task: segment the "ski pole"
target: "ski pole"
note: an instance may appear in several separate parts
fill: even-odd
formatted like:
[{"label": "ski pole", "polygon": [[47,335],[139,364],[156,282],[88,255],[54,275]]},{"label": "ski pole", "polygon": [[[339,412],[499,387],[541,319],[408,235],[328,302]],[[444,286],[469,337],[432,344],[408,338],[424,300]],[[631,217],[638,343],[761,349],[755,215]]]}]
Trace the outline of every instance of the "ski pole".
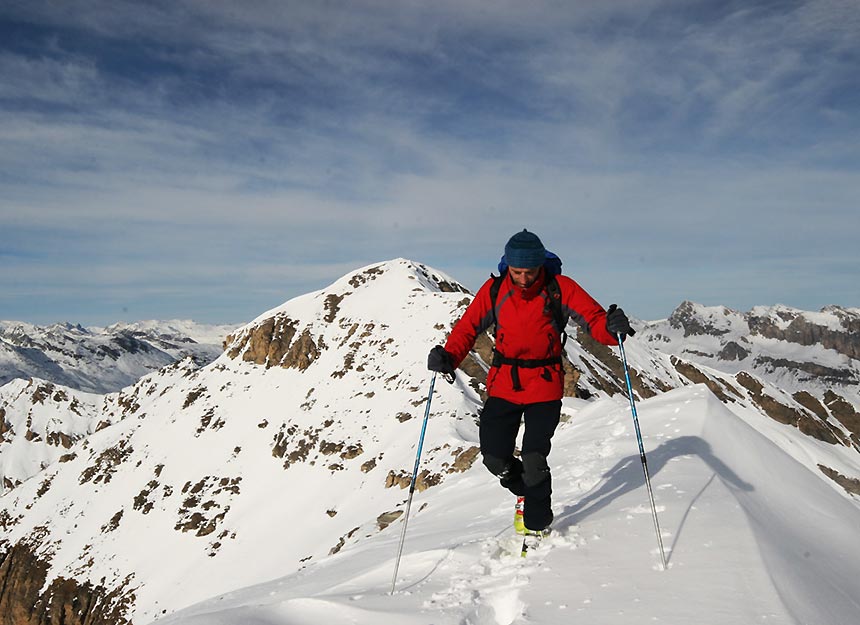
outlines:
[{"label": "ski pole", "polygon": [[663,570],[667,570],[667,563],[660,529],[650,479],[638,418],[623,342],[623,333],[616,334],[622,360],[626,386],[637,438],[641,461],[644,473],[647,491],[649,497],[652,515],[658,542]]},{"label": "ski pole", "polygon": [[430,383],[430,387],[427,399],[425,413],[419,439],[415,462],[412,475],[407,503],[395,565],[391,588],[391,594],[394,593],[399,566],[403,550],[411,505],[416,483],[425,434],[430,411],[431,400],[435,383],[436,373],[434,372]]}]

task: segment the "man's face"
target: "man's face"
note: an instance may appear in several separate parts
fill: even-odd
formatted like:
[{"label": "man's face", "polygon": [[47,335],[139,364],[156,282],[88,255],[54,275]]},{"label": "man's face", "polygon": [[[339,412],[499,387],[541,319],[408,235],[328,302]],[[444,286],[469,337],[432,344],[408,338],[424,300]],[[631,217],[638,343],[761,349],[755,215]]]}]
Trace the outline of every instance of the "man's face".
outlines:
[{"label": "man's face", "polygon": [[520,288],[528,288],[535,282],[540,272],[541,267],[529,268],[519,268],[509,267],[509,273],[515,285]]}]

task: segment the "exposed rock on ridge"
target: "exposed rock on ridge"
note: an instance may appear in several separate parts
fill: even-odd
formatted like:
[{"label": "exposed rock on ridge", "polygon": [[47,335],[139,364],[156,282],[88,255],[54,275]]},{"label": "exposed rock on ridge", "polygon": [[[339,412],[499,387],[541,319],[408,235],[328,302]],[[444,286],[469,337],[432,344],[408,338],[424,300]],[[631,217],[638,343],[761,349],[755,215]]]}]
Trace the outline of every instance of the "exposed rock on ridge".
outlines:
[{"label": "exposed rock on ridge", "polygon": [[43,590],[49,565],[44,559],[37,555],[32,545],[22,541],[12,546],[0,546],[0,625],[131,625],[125,614],[128,606],[134,599],[134,593],[127,588],[127,584],[112,590],[86,583],[80,584],[75,579],[56,578]]}]

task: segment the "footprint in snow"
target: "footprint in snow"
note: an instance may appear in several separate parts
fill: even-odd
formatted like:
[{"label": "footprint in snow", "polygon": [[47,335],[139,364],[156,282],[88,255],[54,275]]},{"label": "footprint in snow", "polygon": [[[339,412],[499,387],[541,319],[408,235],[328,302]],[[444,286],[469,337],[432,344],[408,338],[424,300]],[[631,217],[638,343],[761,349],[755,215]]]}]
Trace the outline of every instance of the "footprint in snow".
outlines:
[{"label": "footprint in snow", "polygon": [[448,587],[444,590],[433,594],[430,600],[424,603],[424,608],[450,610],[466,609],[460,621],[463,625],[511,625],[525,615],[526,604],[520,596],[520,591],[529,584],[530,577],[542,564],[547,555],[552,549],[564,546],[576,548],[585,542],[573,528],[559,531],[544,539],[540,547],[530,552],[528,558],[522,558],[520,554],[522,538],[514,534],[489,538],[480,542],[478,560],[469,565],[470,554],[459,554],[460,565],[449,567],[453,570]]}]

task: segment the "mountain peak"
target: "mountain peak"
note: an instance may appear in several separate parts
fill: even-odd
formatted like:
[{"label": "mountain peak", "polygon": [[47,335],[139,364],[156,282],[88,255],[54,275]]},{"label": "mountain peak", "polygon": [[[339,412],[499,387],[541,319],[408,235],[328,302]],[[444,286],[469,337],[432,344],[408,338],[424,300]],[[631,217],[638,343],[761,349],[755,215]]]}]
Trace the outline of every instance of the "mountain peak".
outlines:
[{"label": "mountain peak", "polygon": [[714,335],[719,336],[731,332],[733,326],[739,323],[744,323],[741,314],[724,306],[707,306],[690,301],[683,301],[668,318],[669,325],[676,329],[683,329],[684,336],[699,335]]},{"label": "mountain peak", "polygon": [[348,273],[323,289],[294,298],[275,308],[265,312],[252,321],[251,325],[285,312],[297,314],[308,304],[307,312],[314,308],[317,301],[332,298],[342,299],[350,295],[371,292],[372,298],[382,298],[390,304],[389,296],[403,297],[404,293],[416,290],[431,292],[450,292],[469,293],[468,289],[449,276],[426,265],[403,258],[389,260],[368,265]]},{"label": "mountain peak", "polygon": [[[413,336],[421,329],[414,327],[417,316],[427,320],[423,324],[429,326],[428,341],[435,340],[430,337],[439,320],[448,318],[451,314],[450,301],[465,303],[469,291],[456,281],[443,273],[422,264],[402,258],[365,266],[342,277],[324,289],[294,298],[260,316],[225,339],[225,351],[228,358],[285,368],[306,369],[326,351],[345,351],[343,357],[349,362],[349,350],[356,339],[376,331],[390,332],[392,340],[409,325],[408,335]],[[439,299],[438,294],[451,294]],[[433,343],[423,343],[422,349]]]}]

